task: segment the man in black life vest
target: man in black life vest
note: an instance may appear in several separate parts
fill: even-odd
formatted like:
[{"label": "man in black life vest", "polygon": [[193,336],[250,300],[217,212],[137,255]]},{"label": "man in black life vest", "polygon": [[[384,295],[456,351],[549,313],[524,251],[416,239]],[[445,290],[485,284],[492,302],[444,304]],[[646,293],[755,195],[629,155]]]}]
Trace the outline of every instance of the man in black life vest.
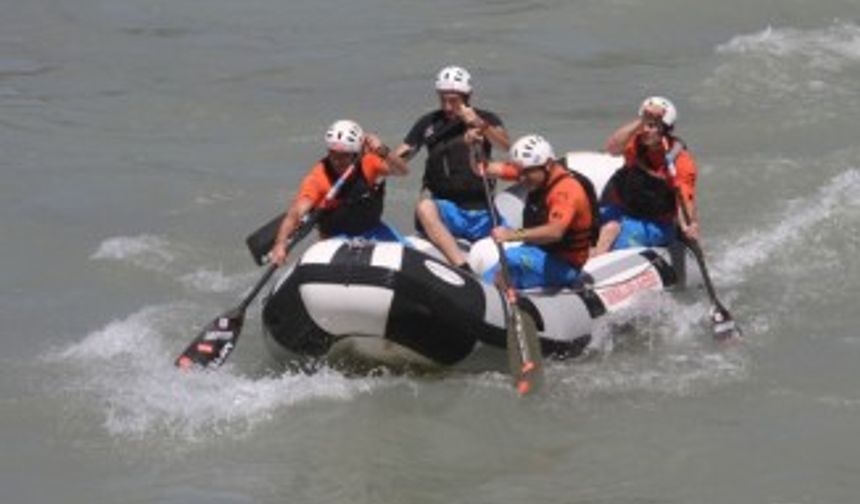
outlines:
[{"label": "man in black life vest", "polygon": [[[328,152],[311,170],[302,181],[298,192],[281,223],[274,246],[270,253],[271,260],[278,265],[284,264],[287,254],[286,244],[301,222],[303,217],[314,208],[323,209],[317,225],[322,237],[340,236],[361,237],[378,241],[403,241],[403,237],[393,228],[381,221],[384,199],[385,179],[387,175],[407,175],[407,166],[401,158],[394,156],[376,135],[364,133],[358,124],[350,120],[339,120],[332,124],[325,135]],[[332,199],[327,199],[327,194],[342,176],[350,169],[352,170]]]},{"label": "man in black life vest", "polygon": [[697,165],[682,140],[673,135],[673,130],[678,114],[674,104],[664,97],[655,96],[645,99],[640,107],[639,118],[622,126],[607,139],[606,151],[615,155],[623,154],[626,162],[609,180],[601,198],[601,229],[599,241],[592,252],[592,257],[608,251],[632,247],[666,246],[674,240],[677,227],[689,238],[699,239],[699,224],[696,200]]},{"label": "man in black life vest", "polygon": [[[518,289],[537,287],[561,287],[571,285],[577,278],[589,254],[589,249],[597,235],[597,199],[590,181],[583,176],[569,170],[557,160],[550,144],[540,135],[528,135],[518,139],[510,149],[510,163],[489,163],[485,170],[488,175],[505,179],[520,179],[529,191],[523,211],[523,227],[515,230],[502,226],[492,229],[491,236],[498,242],[519,242],[505,249],[512,285]],[[493,281],[500,266],[496,265],[484,273],[484,280]]]},{"label": "man in black life vest", "polygon": [[435,85],[440,105],[439,109],[424,115],[414,124],[394,154],[409,160],[424,146],[427,150],[422,196],[416,206],[416,227],[428,237],[453,265],[466,267],[466,257],[456,244],[457,237],[473,242],[489,235],[492,226],[481,179],[473,170],[471,144],[478,142],[486,160],[490,158],[493,144],[505,150],[509,145],[508,135],[499,117],[491,111],[474,108],[470,105],[472,90],[470,74],[463,68],[452,66],[440,70]]}]

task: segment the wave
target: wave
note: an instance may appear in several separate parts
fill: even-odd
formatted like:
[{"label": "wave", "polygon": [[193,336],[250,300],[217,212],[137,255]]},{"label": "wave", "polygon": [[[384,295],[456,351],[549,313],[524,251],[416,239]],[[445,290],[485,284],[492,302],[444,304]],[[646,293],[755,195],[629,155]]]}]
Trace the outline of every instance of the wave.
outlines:
[{"label": "wave", "polygon": [[832,72],[838,72],[848,66],[860,64],[860,26],[846,22],[836,22],[836,24],[823,29],[805,31],[791,28],[775,29],[769,26],[759,33],[737,36],[716,48],[718,54],[733,54],[770,57],[776,60],[788,60],[793,58],[803,60],[807,65],[805,69]]},{"label": "wave", "polygon": [[657,395],[668,396],[689,396],[710,388],[744,380],[748,377],[748,355],[741,346],[728,349],[713,345],[707,320],[709,302],[696,295],[696,301],[688,304],[681,302],[676,296],[665,293],[658,296],[643,300],[630,308],[600,320],[596,326],[590,348],[599,359],[573,366],[562,364],[550,367],[552,377],[547,380],[565,385],[555,391],[556,395],[572,395],[579,397],[611,394],[645,393],[641,400],[650,401]]},{"label": "wave", "polygon": [[802,122],[822,121],[844,114],[845,110],[860,103],[860,93],[856,85],[857,73],[860,69],[860,26],[852,23],[837,21],[830,26],[820,29],[807,30],[768,27],[757,33],[737,36],[715,48],[715,52],[722,60],[704,84],[706,94],[695,99],[701,103],[722,106],[734,106],[752,110],[771,110],[782,107],[791,120]]},{"label": "wave", "polygon": [[834,177],[818,190],[816,194],[790,201],[785,208],[777,217],[777,222],[763,229],[756,229],[734,241],[730,247],[716,262],[713,269],[719,276],[722,282],[736,283],[742,281],[748,270],[766,262],[778,251],[797,246],[807,247],[810,232],[822,223],[834,217],[838,210],[842,212],[847,212],[858,204],[855,196],[860,190],[860,169],[850,169]]},{"label": "wave", "polygon": [[95,260],[112,260],[129,263],[144,269],[162,272],[167,271],[167,267],[176,259],[176,253],[166,238],[159,236],[146,234],[135,236],[122,236],[114,237],[104,240],[90,257]]},{"label": "wave", "polygon": [[114,261],[150,271],[172,276],[187,289],[211,293],[223,293],[245,288],[260,274],[256,271],[246,272],[231,275],[225,274],[222,269],[200,267],[189,273],[181,272],[185,265],[194,261],[194,254],[192,250],[171,242],[165,237],[148,234],[134,236],[121,236],[105,239],[89,258],[93,260]]},{"label": "wave", "polygon": [[234,291],[246,288],[259,276],[259,272],[255,271],[254,272],[232,275],[225,275],[222,270],[199,269],[199,270],[180,276],[178,280],[187,288],[203,292],[222,293]]},{"label": "wave", "polygon": [[177,336],[171,334],[171,328],[188,326],[188,319],[200,317],[187,305],[163,305],[147,307],[123,319],[111,321],[102,328],[87,335],[80,341],[46,355],[43,360],[52,365],[72,368],[63,370],[61,384],[52,385],[68,395],[89,397],[102,408],[103,426],[113,436],[140,438],[154,435],[193,442],[219,434],[242,435],[283,408],[319,399],[343,401],[352,399],[386,385],[395,385],[401,382],[371,377],[353,380],[325,369],[314,375],[288,374],[255,378],[241,375],[234,365],[227,364],[216,372],[181,372],[173,366],[171,351],[178,351]]},{"label": "wave", "polygon": [[[280,416],[288,409],[321,400],[352,402],[375,392],[404,387],[416,391],[438,386],[436,379],[429,382],[407,376],[347,377],[326,367],[311,375],[288,373],[279,375],[247,376],[233,360],[215,372],[180,372],[171,362],[185,341],[190,325],[206,318],[197,305],[185,304],[149,306],[91,332],[78,341],[49,353],[42,358],[57,373],[56,383],[49,383],[50,390],[94,408],[104,430],[113,437],[136,440],[157,441],[180,451],[217,436],[241,437]],[[637,323],[636,338],[658,337],[660,350],[655,352],[625,349],[623,344],[615,344],[613,359],[598,359],[576,364],[550,362],[548,368],[548,401],[561,397],[645,392],[644,401],[663,395],[686,395],[747,377],[747,356],[741,352],[726,352],[711,346],[701,325],[703,305],[682,306],[667,295],[614,319],[616,324],[631,321]],[[495,372],[480,374],[457,374],[445,380],[445,386],[478,390],[480,394],[513,394],[507,375]]]}]

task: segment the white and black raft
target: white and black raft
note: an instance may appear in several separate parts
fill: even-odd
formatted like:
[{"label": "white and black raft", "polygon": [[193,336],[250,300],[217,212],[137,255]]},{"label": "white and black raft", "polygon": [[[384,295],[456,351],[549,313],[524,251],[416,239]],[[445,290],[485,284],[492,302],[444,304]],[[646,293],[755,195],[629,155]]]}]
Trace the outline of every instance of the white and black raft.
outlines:
[{"label": "white and black raft", "polygon": [[[478,348],[501,349],[499,361],[503,364],[506,333],[502,293],[495,286],[446,263],[427,241],[413,238],[414,248],[395,243],[378,243],[361,240],[327,239],[310,246],[277,280],[264,301],[262,318],[267,346],[277,360],[288,362],[300,358],[319,359],[337,364],[423,369],[455,366],[476,353]],[[544,355],[562,358],[579,356],[589,344],[595,319],[626,307],[649,293],[701,284],[702,276],[682,245],[665,248],[640,248],[611,252],[587,262],[580,282],[566,289],[542,289],[520,292],[519,307],[534,318]],[[622,161],[618,158],[596,153],[568,153],[567,165],[590,178],[599,192]],[[524,193],[517,185],[496,196],[497,206],[513,226],[519,222]],[[487,238],[472,246],[468,257],[475,272],[485,271],[498,260],[496,249]]]}]

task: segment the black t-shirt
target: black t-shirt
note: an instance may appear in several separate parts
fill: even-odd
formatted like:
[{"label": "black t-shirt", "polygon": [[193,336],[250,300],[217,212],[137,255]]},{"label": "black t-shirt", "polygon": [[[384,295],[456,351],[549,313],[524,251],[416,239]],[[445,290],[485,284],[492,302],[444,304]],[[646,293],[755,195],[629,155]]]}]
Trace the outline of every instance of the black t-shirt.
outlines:
[{"label": "black t-shirt", "polygon": [[[464,125],[449,124],[450,123],[459,123],[460,119],[448,120],[442,110],[437,110],[428,113],[418,119],[402,142],[412,147],[413,151],[418,151],[422,146],[426,145],[428,139],[433,140],[433,137],[439,133],[446,133],[447,128],[454,128],[449,131],[452,133],[458,129],[461,136],[465,131]],[[493,127],[500,126],[504,126],[501,120],[494,112],[476,108],[475,111],[479,117]]]},{"label": "black t-shirt", "polygon": [[[426,147],[428,152],[423,180],[424,186],[432,192],[434,197],[448,199],[465,207],[485,206],[482,180],[472,172],[470,161],[471,155],[470,149],[463,137],[467,126],[459,119],[448,120],[441,109],[426,114],[417,121],[404,139],[404,143],[410,146],[414,152],[419,150],[422,146]],[[480,109],[474,109],[480,118],[492,127],[504,125],[498,116],[492,112]],[[489,159],[492,152],[492,144],[486,139],[483,145],[484,156]]]}]

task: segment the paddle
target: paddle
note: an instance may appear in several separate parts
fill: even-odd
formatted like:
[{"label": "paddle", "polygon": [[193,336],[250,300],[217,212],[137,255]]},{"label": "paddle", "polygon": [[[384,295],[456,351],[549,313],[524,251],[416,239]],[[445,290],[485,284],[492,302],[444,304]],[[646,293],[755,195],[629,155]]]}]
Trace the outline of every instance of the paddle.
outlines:
[{"label": "paddle", "polygon": [[[733,319],[729,311],[718,298],[710,278],[702,249],[697,239],[688,237],[684,233],[679,232],[680,239],[685,246],[693,253],[702,275],[708,295],[713,305],[710,314],[714,339],[718,342],[727,342],[741,338],[741,331]],[[681,209],[682,216],[687,226],[691,221],[689,212],[680,195],[678,195],[678,203]]]},{"label": "paddle", "polygon": [[[544,374],[540,344],[535,323],[529,314],[521,310],[517,304],[517,293],[511,284],[509,267],[502,243],[494,242],[498,250],[501,278],[501,289],[505,312],[507,338],[506,342],[510,371],[513,377],[517,391],[522,396],[536,391],[542,384]],[[473,144],[471,160],[477,167],[481,176],[489,210],[494,228],[498,226],[500,221],[493,199],[493,192],[484,169],[481,167],[482,157],[481,147]]]},{"label": "paddle", "polygon": [[[228,310],[211,321],[194,339],[175,361],[175,365],[183,370],[196,366],[207,368],[216,368],[221,365],[235,348],[239,338],[244,321],[246,309],[278,268],[278,264],[270,264],[251,290],[237,306]],[[312,231],[320,217],[321,210],[319,205],[306,214],[286,245],[287,254]],[[326,195],[323,202],[331,201],[354,171],[356,164],[352,164],[338,179]]]}]

